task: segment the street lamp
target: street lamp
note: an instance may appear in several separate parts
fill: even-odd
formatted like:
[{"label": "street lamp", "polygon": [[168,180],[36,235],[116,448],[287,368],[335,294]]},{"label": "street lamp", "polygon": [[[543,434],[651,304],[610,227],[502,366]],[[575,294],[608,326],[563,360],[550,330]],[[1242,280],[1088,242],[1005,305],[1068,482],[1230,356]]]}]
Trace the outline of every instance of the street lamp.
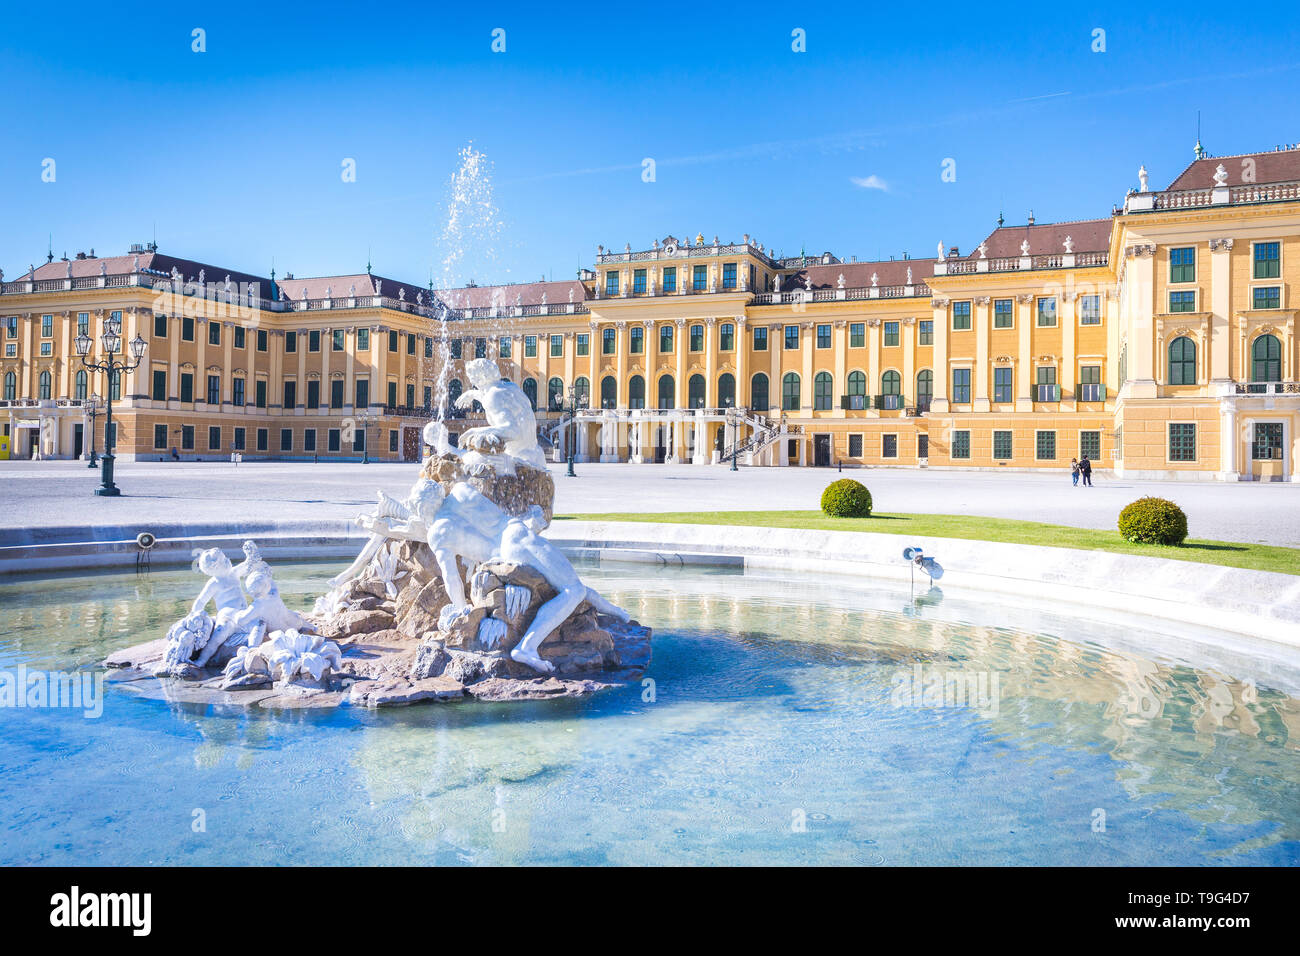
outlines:
[{"label": "street lamp", "polygon": [[567,477],[577,477],[574,468],[574,446],[576,442],[576,412],[579,407],[579,395],[574,384],[568,387],[568,399],[566,404],[562,393],[553,397],[553,406],[562,413],[566,411],[569,412],[571,429],[567,452]]},{"label": "street lamp", "polygon": [[360,416],[359,415],[363,434],[363,464],[369,464],[368,453],[368,425],[371,419],[367,411]]},{"label": "street lamp", "polygon": [[[104,330],[100,340],[105,359],[96,363],[87,359],[93,339],[84,331],[75,338],[76,351],[86,369],[106,372],[109,393],[105,404],[105,435],[101,486],[95,489],[95,494],[101,496],[120,496],[120,491],[113,482],[113,471],[112,394],[114,379],[120,382],[122,373],[135,370],[140,364],[147,344],[139,334],[128,343],[131,359],[126,358],[124,353],[120,319],[110,316],[104,323]],[[123,353],[123,359],[119,361],[113,357],[119,353]]]},{"label": "street lamp", "polygon": [[83,402],[83,408],[89,419],[89,438],[90,442],[88,468],[94,468],[98,467],[97,453],[95,447],[95,420],[102,402],[97,393],[93,393]]}]

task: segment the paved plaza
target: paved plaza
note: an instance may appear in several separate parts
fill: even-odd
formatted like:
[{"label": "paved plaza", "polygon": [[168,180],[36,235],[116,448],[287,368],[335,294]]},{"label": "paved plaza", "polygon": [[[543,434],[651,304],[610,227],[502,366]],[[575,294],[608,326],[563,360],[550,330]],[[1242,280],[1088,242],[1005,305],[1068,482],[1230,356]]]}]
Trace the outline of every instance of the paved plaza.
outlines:
[{"label": "paved plaza", "polygon": [[[372,505],[376,488],[404,495],[418,469],[412,464],[213,462],[196,463],[118,462],[116,478],[124,496],[111,500],[91,494],[100,474],[80,462],[0,461],[0,527],[60,527],[165,522],[203,523],[349,517]],[[1192,537],[1300,546],[1300,485],[1279,483],[1141,482],[1096,476],[1094,488],[1072,487],[1068,474],[958,472],[905,469],[854,469],[843,473],[869,485],[878,511],[986,515],[1098,528],[1114,528],[1119,509],[1143,494],[1173,498],[1188,514]],[[821,490],[839,475],[831,468],[743,468],[734,473],[719,466],[603,464],[577,464],[578,478],[566,478],[563,465],[552,465],[556,483],[555,513],[818,509]]]}]

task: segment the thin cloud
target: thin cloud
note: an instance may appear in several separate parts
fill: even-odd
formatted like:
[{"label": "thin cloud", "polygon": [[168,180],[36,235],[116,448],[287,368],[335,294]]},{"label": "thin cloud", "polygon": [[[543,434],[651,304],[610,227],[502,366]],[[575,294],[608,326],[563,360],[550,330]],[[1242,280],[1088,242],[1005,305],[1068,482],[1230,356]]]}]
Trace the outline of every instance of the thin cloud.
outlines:
[{"label": "thin cloud", "polygon": [[877,175],[873,174],[866,177],[851,177],[850,180],[853,184],[861,188],[879,190],[884,192],[888,192],[888,184]]}]

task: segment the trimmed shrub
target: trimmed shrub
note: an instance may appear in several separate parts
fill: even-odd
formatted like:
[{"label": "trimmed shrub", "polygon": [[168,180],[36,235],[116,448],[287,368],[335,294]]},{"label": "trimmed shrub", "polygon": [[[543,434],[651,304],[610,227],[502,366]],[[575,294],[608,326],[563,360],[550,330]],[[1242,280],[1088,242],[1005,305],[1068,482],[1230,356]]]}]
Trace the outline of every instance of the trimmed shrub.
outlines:
[{"label": "trimmed shrub", "polygon": [[1143,497],[1127,505],[1119,514],[1118,527],[1121,536],[1128,541],[1166,545],[1181,545],[1188,533],[1187,516],[1174,502],[1158,497]]},{"label": "trimmed shrub", "polygon": [[869,517],[872,509],[872,498],[868,489],[858,481],[850,479],[840,479],[827,486],[821,498],[821,510],[830,517]]}]

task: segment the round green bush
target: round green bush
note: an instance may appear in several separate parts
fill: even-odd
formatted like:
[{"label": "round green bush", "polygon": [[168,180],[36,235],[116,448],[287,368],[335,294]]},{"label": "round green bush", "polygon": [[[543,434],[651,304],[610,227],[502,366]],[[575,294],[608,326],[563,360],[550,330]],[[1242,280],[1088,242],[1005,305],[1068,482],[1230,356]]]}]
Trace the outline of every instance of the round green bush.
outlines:
[{"label": "round green bush", "polygon": [[858,481],[850,479],[840,479],[827,486],[821,498],[821,509],[825,514],[835,517],[869,517],[872,509],[872,498],[868,489]]},{"label": "round green bush", "polygon": [[1187,516],[1174,502],[1158,497],[1143,497],[1127,505],[1119,514],[1118,528],[1122,537],[1129,541],[1167,545],[1181,545],[1188,533]]}]

